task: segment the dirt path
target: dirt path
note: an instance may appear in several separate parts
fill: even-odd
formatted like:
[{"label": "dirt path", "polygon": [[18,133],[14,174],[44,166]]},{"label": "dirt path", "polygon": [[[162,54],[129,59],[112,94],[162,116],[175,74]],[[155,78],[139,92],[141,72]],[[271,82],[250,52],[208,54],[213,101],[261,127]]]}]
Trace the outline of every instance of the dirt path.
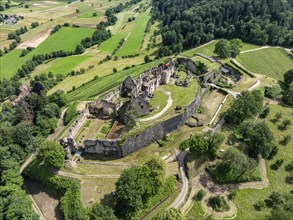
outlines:
[{"label": "dirt path", "polygon": [[71,173],[66,172],[58,170],[48,170],[51,172],[57,175],[61,176],[75,179],[80,180],[83,178],[118,178],[121,176],[119,175],[115,175],[101,174],[97,174],[95,175],[91,174],[83,175]]},{"label": "dirt path", "polygon": [[51,29],[47,29],[49,30],[45,30],[39,33],[33,37],[26,41],[20,44],[17,48],[18,49],[26,49],[28,47],[32,47],[36,48],[38,46],[50,36]]},{"label": "dirt path", "polygon": [[248,91],[252,91],[253,90],[261,84],[259,83],[261,83],[259,79],[257,79],[255,83],[249,88],[248,87]]},{"label": "dirt path", "polygon": [[263,46],[258,48],[242,51],[241,50],[240,54],[245,53],[256,51],[269,48],[277,48],[286,50],[288,53],[291,53],[291,50],[288,48],[277,46]]},{"label": "dirt path", "polygon": [[167,95],[168,95],[167,105],[161,110],[163,111],[161,111],[155,115],[148,118],[144,118],[138,120],[141,122],[153,120],[161,116],[172,106],[173,100],[170,92],[163,92]]},{"label": "dirt path", "polygon": [[[205,199],[202,203],[204,209],[206,213],[212,214],[215,218],[234,217],[237,213],[237,208],[235,204],[227,199],[227,195],[233,190],[244,189],[262,189],[269,186],[269,181],[267,175],[265,160],[259,157],[260,165],[259,163],[261,173],[262,181],[249,182],[245,183],[233,184],[226,184],[220,185],[215,183],[209,173],[204,171],[195,177],[191,182],[192,188],[191,192],[187,201],[184,205],[181,210],[183,213],[187,213],[193,203],[193,198],[196,193],[202,188],[206,193]],[[209,197],[214,196],[218,196],[216,195],[220,195],[225,197],[230,207],[230,210],[226,212],[216,212],[208,205],[208,201]]]}]

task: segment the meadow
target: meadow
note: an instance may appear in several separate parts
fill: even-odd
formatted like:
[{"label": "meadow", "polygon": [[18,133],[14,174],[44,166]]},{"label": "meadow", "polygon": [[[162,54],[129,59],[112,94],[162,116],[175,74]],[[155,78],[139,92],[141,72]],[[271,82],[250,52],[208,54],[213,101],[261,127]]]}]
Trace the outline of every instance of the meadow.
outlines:
[{"label": "meadow", "polygon": [[[0,72],[1,77],[8,79],[11,78],[22,65],[25,64],[25,60],[30,59],[35,55],[48,53],[59,50],[73,51],[75,49],[76,45],[80,43],[82,39],[88,36],[92,36],[90,35],[96,30],[88,28],[80,28],[62,27],[56,34],[50,35],[47,39],[31,52],[24,57],[19,57],[22,50],[18,49],[11,51],[0,58],[1,67]],[[77,60],[77,58],[68,58],[65,63],[65,65],[70,64],[71,66],[66,67],[61,64],[52,70],[57,71],[61,66],[61,70],[66,69],[66,73],[70,70],[69,67],[72,67]]]},{"label": "meadow", "polygon": [[0,57],[0,79],[9,79],[14,75],[18,68],[20,68],[24,63],[25,65],[25,59],[24,57],[20,58],[19,55],[20,55],[22,50],[17,49],[13,49],[15,50],[9,52],[9,53],[4,55]]},{"label": "meadow", "polygon": [[[278,152],[276,156],[271,160],[266,161],[268,177],[270,182],[270,186],[264,189],[260,190],[255,190],[251,189],[241,190],[237,191],[236,196],[235,202],[238,208],[238,213],[236,219],[265,219],[266,215],[269,213],[270,209],[266,208],[261,211],[256,211],[253,206],[257,202],[268,198],[272,192],[276,191],[282,193],[280,194],[287,193],[292,189],[292,184],[291,186],[285,183],[285,178],[290,174],[285,170],[285,166],[293,160],[293,141],[289,142],[287,146],[279,145],[278,141],[282,140],[285,135],[291,133],[292,129],[292,124],[287,130],[283,131],[279,130],[278,126],[284,119],[288,119],[292,118],[292,109],[283,107],[279,105],[270,105],[271,110],[270,113],[265,121],[269,126],[275,135],[278,146]],[[284,159],[284,164],[276,171],[271,169],[271,165],[275,163],[278,159]],[[280,123],[274,123],[270,121],[278,111],[283,114]]]},{"label": "meadow", "polygon": [[46,40],[30,53],[26,56],[30,58],[34,55],[50,53],[51,52],[61,50],[70,51],[74,51],[76,45],[80,44],[81,40],[86,37],[90,37],[94,33],[95,29],[87,28],[78,28],[66,27],[62,27],[59,31],[54,34],[49,36]]},{"label": "meadow", "polygon": [[146,12],[139,14],[134,22],[136,22],[134,27],[127,39],[125,43],[122,47],[117,53],[116,55],[119,56],[131,55],[136,54],[139,50],[143,41],[145,33],[146,26],[150,18],[150,14],[149,12]]},{"label": "meadow", "polygon": [[47,73],[51,72],[55,75],[60,74],[65,75],[70,72],[70,71],[75,69],[78,65],[87,60],[89,57],[85,55],[76,55],[78,56],[73,56],[61,58],[56,59],[48,63],[38,66],[34,72],[33,72],[32,76],[38,75],[41,73]]},{"label": "meadow", "polygon": [[279,80],[283,80],[283,75],[290,69],[292,69],[293,65],[293,60],[290,56],[285,50],[278,48],[265,48],[267,49],[263,49],[255,51],[245,53],[241,53],[238,59],[247,69],[255,73],[265,75],[273,78]]},{"label": "meadow", "polygon": [[103,51],[112,52],[115,50],[121,40],[127,36],[127,33],[118,33],[120,34],[112,35],[111,38],[102,43],[99,47],[99,50]]}]

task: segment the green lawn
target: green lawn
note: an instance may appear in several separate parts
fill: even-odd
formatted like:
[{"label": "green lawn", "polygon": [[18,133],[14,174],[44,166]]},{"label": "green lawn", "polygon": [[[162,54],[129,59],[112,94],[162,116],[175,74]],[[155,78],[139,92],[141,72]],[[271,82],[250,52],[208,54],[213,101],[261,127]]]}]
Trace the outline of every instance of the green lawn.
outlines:
[{"label": "green lawn", "polygon": [[192,207],[186,215],[186,220],[200,220],[204,219],[205,215],[204,211],[200,202],[195,202],[192,206]]},{"label": "green lawn", "polygon": [[65,75],[76,67],[81,63],[89,58],[89,57],[85,55],[79,56],[80,55],[76,56],[72,56],[63,58],[59,58],[48,63],[49,64],[44,64],[45,66],[45,68],[41,68],[35,71],[34,74],[35,75],[42,73],[46,73],[51,72],[55,75],[60,74]]},{"label": "green lawn", "polygon": [[96,29],[86,28],[78,28],[66,27],[62,27],[59,31],[54,34],[49,36],[46,40],[30,53],[25,57],[32,58],[33,55],[50,53],[51,52],[61,50],[69,51],[73,51],[78,44],[80,43],[83,38],[91,36],[95,30]]},{"label": "green lawn", "polygon": [[121,40],[127,36],[127,33],[121,33],[119,34],[113,35],[111,38],[102,43],[100,47],[99,46],[99,50],[103,51],[112,52],[115,50],[118,45],[120,41]]},{"label": "green lawn", "polygon": [[129,75],[132,77],[136,77],[140,74],[145,70],[149,69],[149,68],[157,65],[162,62],[166,58],[162,58],[153,62],[145,64],[139,65],[135,67],[113,74],[108,75],[97,79],[90,82],[80,87],[74,91],[67,94],[69,101],[85,99],[90,98],[96,96],[113,88],[118,85]]},{"label": "green lawn", "polygon": [[146,13],[142,13],[137,16],[135,21],[136,23],[131,33],[127,39],[125,43],[121,49],[117,52],[117,56],[131,55],[136,54],[139,50],[141,46],[142,42],[144,38],[146,26],[150,17],[150,13],[148,12],[144,12]]},{"label": "green lawn", "polygon": [[0,57],[0,78],[1,80],[5,78],[5,79],[9,79],[16,73],[17,69],[21,67],[24,63],[25,65],[25,59],[24,57],[20,58],[19,55],[20,55],[22,50],[17,49],[13,49],[15,50],[8,52],[10,53],[3,55],[5,56]]},{"label": "green lawn", "polygon": [[255,73],[269,76],[278,80],[283,80],[283,76],[286,71],[293,68],[293,60],[290,56],[285,50],[277,48],[266,48],[268,49],[264,49],[240,54],[238,58],[246,68]]}]

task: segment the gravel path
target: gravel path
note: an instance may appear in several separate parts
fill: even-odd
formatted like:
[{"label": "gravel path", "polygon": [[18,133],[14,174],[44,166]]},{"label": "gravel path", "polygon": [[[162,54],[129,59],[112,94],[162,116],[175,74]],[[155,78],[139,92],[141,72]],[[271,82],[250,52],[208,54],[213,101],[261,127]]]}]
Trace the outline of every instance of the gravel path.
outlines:
[{"label": "gravel path", "polygon": [[172,106],[173,100],[170,92],[163,92],[167,95],[168,95],[167,105],[161,110],[163,111],[161,111],[155,115],[150,117],[146,118],[139,119],[140,122],[148,121],[153,120],[160,117],[161,116]]}]

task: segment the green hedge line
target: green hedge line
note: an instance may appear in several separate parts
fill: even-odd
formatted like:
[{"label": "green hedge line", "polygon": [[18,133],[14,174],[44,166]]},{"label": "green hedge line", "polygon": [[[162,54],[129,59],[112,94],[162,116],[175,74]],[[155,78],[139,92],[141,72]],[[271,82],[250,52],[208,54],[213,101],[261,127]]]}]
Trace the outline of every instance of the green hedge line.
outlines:
[{"label": "green hedge line", "polygon": [[77,103],[73,103],[75,104],[70,105],[67,110],[64,116],[64,125],[68,125],[77,115],[76,107],[77,109]]},{"label": "green hedge line", "polygon": [[[255,75],[251,73],[247,70],[240,66],[233,60],[231,60],[231,63],[237,67],[237,68],[241,70],[248,75],[253,78],[255,78]],[[234,67],[228,64],[226,65],[228,65],[233,68]]]},{"label": "green hedge line", "polygon": [[61,210],[63,212],[65,220],[87,220],[88,218],[87,210],[83,206],[80,197],[80,183],[76,180],[71,179],[58,176],[50,172],[44,165],[40,164],[40,161],[36,159],[29,164],[24,170],[23,175],[28,177],[40,183],[45,187],[53,194],[57,196],[60,200]]}]

